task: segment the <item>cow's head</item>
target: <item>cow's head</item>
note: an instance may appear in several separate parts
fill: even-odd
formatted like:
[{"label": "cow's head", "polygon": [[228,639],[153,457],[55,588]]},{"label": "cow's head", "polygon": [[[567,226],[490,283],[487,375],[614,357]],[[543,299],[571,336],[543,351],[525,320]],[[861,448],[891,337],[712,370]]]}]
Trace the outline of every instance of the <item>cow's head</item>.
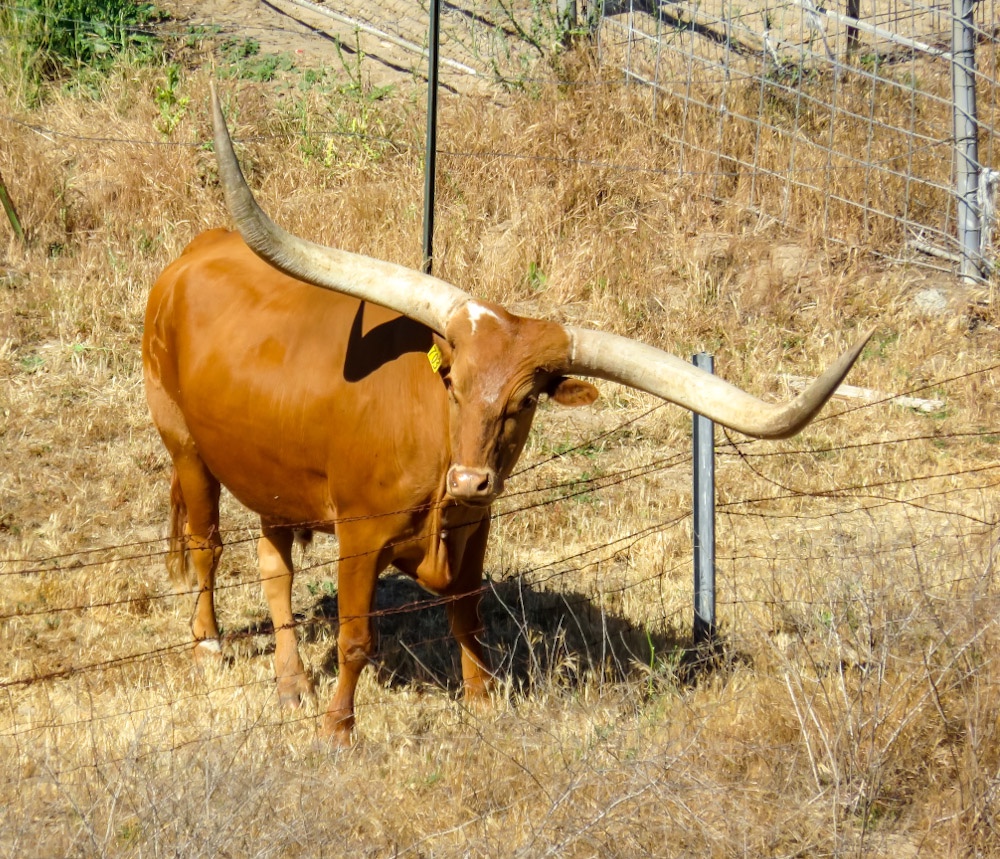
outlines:
[{"label": "cow's head", "polygon": [[229,209],[247,245],[269,263],[292,277],[386,307],[427,325],[435,334],[442,377],[451,401],[452,463],[447,476],[447,492],[455,499],[471,505],[487,505],[498,495],[526,440],[539,395],[547,394],[566,406],[593,403],[598,391],[589,383],[570,378],[573,374],[615,381],[659,396],[737,431],[758,437],[780,438],[795,434],[813,418],[847,373],[872,332],[863,337],[797,398],[785,404],[769,404],[674,356],[647,345],[612,334],[513,315],[498,306],[475,301],[465,291],[429,275],[408,268],[303,240],[279,228],[258,206],[242,175],[213,85],[212,96],[216,156]]},{"label": "cow's head", "polygon": [[446,492],[454,499],[469,505],[488,505],[496,498],[520,455],[528,435],[539,399],[543,394],[563,406],[588,405],[598,398],[598,390],[590,383],[563,375],[568,345],[567,334],[561,326],[546,321],[514,316],[499,306],[469,301],[449,320],[446,336],[435,337],[440,374],[449,396],[452,461],[446,477]]}]

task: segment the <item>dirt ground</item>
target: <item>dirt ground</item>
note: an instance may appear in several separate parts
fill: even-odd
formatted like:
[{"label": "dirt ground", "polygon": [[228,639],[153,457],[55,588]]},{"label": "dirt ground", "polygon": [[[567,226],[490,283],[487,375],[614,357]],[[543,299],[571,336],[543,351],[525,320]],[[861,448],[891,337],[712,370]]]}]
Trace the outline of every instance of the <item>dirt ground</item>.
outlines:
[{"label": "dirt ground", "polygon": [[[171,14],[175,28],[218,28],[222,37],[252,38],[258,42],[262,53],[291,55],[298,64],[335,66],[341,63],[337,44],[351,63],[359,50],[363,54],[365,83],[378,86],[427,80],[426,44],[428,39],[428,17],[419,4],[406,2],[374,4],[351,0],[327,4],[303,0],[164,0],[159,6]],[[442,48],[441,77],[452,87],[468,87],[485,71],[482,60],[470,46],[485,37],[490,23],[462,14],[451,8],[442,12]]]}]

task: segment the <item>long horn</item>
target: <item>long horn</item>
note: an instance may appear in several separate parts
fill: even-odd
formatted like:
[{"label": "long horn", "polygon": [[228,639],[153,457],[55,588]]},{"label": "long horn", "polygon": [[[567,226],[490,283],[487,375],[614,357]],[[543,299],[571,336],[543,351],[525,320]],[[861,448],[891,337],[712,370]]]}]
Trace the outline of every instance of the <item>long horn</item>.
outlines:
[{"label": "long horn", "polygon": [[613,334],[566,326],[571,342],[570,357],[566,372],[605,379],[639,389],[691,410],[736,431],[759,438],[784,438],[795,434],[811,420],[826,402],[846,375],[873,333],[871,330],[832,365],[808,388],[787,404],[767,403],[677,357],[654,348]]},{"label": "long horn", "polygon": [[249,247],[274,267],[300,280],[390,308],[424,324],[440,334],[446,334],[448,319],[471,298],[459,288],[426,274],[401,266],[303,240],[278,227],[258,205],[246,182],[236,157],[213,81],[211,88],[215,151],[228,208],[239,230]]}]

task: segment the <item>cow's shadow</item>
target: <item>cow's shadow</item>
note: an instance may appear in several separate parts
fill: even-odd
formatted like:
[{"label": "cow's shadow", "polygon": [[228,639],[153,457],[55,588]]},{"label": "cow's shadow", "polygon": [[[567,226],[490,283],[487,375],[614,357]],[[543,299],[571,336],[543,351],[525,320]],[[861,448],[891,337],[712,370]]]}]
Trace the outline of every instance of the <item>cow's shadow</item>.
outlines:
[{"label": "cow's shadow", "polygon": [[[689,632],[649,630],[601,608],[585,595],[570,591],[550,592],[515,578],[497,582],[486,580],[481,612],[484,628],[483,638],[491,668],[501,682],[509,682],[515,694],[526,694],[541,683],[571,688],[587,681],[609,683],[642,681],[642,690],[660,688],[664,682],[686,686],[731,660],[721,644],[709,649],[693,646]],[[403,574],[388,574],[379,580],[373,625],[378,641],[373,663],[379,682],[388,686],[433,687],[457,693],[461,686],[460,650],[451,636],[443,600],[428,593]],[[335,639],[338,623],[337,593],[320,595],[312,605],[296,615],[302,640]],[[338,671],[335,644],[315,670],[332,676]],[[268,622],[245,631],[256,636],[268,632]],[[262,652],[274,648],[272,638]]]}]

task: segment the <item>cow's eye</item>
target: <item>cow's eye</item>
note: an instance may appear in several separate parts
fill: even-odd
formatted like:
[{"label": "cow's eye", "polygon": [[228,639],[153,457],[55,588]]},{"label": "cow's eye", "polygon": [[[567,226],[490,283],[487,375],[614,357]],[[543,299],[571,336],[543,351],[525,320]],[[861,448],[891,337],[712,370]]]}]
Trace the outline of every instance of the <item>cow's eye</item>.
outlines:
[{"label": "cow's eye", "polygon": [[522,400],[519,408],[522,411],[528,410],[534,407],[537,401],[537,397],[533,394],[527,396]]}]

